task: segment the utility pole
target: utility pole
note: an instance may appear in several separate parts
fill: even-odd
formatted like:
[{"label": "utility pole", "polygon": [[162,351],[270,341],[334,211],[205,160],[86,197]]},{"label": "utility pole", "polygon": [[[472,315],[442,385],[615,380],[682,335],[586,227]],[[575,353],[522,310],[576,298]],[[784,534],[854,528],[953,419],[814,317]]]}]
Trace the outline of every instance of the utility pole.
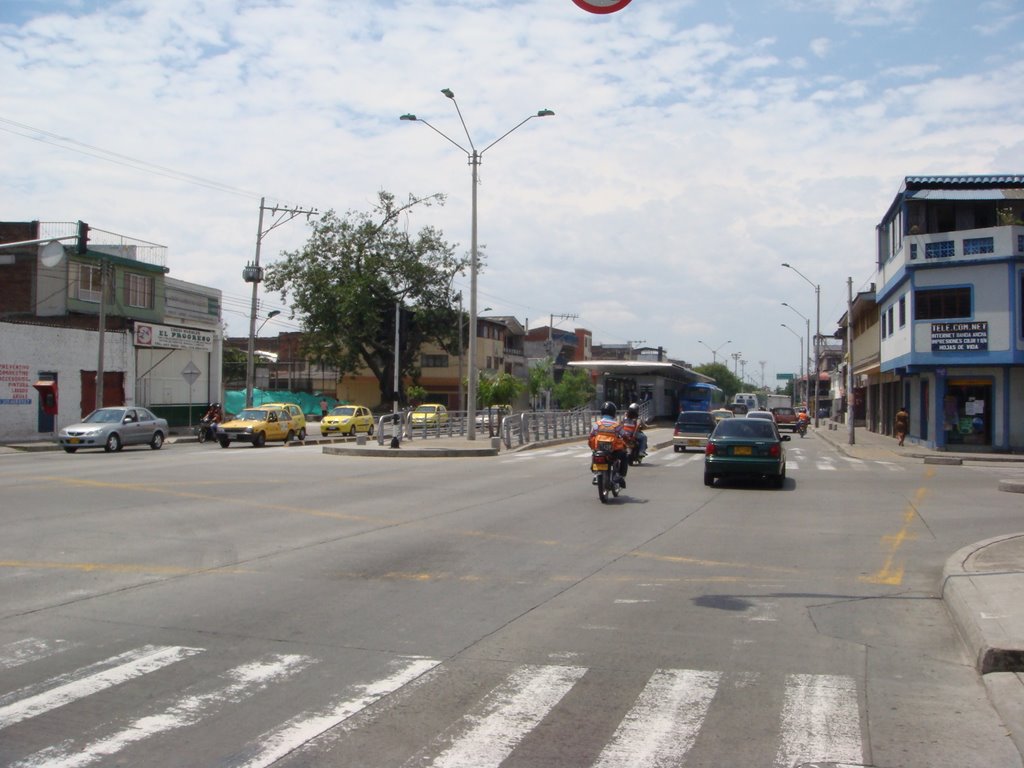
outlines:
[{"label": "utility pole", "polygon": [[738,367],[739,361],[742,356],[742,352],[735,352],[730,355],[734,361],[734,376],[738,376]]},{"label": "utility pole", "polygon": [[[553,343],[553,324],[555,319],[578,319],[578,314],[568,314],[570,313],[556,314],[553,313],[549,315],[549,329],[547,345],[548,354],[552,361],[552,381],[554,380],[555,370],[555,359]],[[546,407],[547,411],[551,409],[551,400],[552,390],[549,388],[546,394],[547,402]]]},{"label": "utility pole", "polygon": [[[314,208],[287,207],[276,205],[268,208],[265,204],[265,198],[261,198],[259,210],[259,219],[254,262],[249,263],[243,270],[243,281],[252,283],[252,291],[246,374],[246,397],[245,404],[247,408],[253,405],[255,343],[258,306],[258,287],[263,278],[264,271],[260,266],[261,245],[263,237],[277,227],[301,215],[305,215],[307,220],[320,213]],[[269,211],[276,219],[264,229],[264,214]]]},{"label": "utility pole", "polygon": [[853,321],[852,316],[853,300],[852,277],[848,277],[848,302],[846,336],[847,346],[847,404],[846,413],[847,419],[848,445],[855,445],[854,404],[854,371],[853,346]]},{"label": "utility pole", "polygon": [[96,375],[95,409],[103,408],[105,370],[104,366],[106,321],[106,304],[108,261],[104,259],[100,259],[100,295],[98,328],[99,332],[98,347],[98,355]]},{"label": "utility pole", "polygon": [[764,372],[766,361],[760,359],[759,364],[761,368],[761,388],[765,390],[765,377]]}]

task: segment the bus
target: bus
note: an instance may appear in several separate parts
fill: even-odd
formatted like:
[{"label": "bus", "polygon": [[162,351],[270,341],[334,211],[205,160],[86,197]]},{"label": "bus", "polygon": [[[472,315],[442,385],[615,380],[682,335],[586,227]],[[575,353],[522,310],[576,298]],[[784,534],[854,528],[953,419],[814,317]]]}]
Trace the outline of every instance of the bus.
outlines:
[{"label": "bus", "polygon": [[679,402],[679,411],[703,411],[708,412],[722,407],[725,402],[725,394],[718,386],[708,383],[696,383],[687,385],[683,390]]}]

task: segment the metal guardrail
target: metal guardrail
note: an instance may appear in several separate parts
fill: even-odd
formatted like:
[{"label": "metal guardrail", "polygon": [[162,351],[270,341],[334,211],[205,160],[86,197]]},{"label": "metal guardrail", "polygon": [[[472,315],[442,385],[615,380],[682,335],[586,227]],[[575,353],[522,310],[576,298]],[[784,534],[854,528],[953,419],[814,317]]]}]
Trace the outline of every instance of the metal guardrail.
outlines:
[{"label": "metal guardrail", "polygon": [[[477,410],[477,436],[486,438],[499,437],[506,448],[518,447],[534,442],[588,436],[601,411],[588,408],[581,408],[568,411],[529,411],[510,414],[499,420],[497,411],[490,415],[491,430],[488,426],[488,413],[486,409]],[[398,435],[400,440],[463,437],[467,435],[468,411],[448,411],[446,421],[413,426],[411,422],[412,410],[404,410],[394,414],[387,414],[378,418],[377,431],[377,443],[382,445]],[[648,402],[639,403],[641,418],[649,422],[652,403]]]}]

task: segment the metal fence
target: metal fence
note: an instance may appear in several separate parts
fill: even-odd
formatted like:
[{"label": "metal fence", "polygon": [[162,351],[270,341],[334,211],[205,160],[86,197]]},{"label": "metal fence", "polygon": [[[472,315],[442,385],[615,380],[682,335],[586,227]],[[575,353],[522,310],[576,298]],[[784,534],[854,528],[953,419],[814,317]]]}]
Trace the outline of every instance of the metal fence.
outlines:
[{"label": "metal fence", "polygon": [[[589,408],[582,408],[566,411],[529,411],[510,414],[500,419],[497,411],[489,412],[486,408],[476,411],[476,435],[478,439],[500,438],[505,448],[520,447],[531,443],[588,436],[601,411]],[[439,418],[431,418],[425,423],[412,424],[411,418],[412,410],[405,410],[394,414],[388,414],[378,418],[377,441],[381,446],[397,435],[402,440],[466,437],[468,430],[468,411],[449,411]],[[641,419],[650,419],[651,402],[639,403]]]}]

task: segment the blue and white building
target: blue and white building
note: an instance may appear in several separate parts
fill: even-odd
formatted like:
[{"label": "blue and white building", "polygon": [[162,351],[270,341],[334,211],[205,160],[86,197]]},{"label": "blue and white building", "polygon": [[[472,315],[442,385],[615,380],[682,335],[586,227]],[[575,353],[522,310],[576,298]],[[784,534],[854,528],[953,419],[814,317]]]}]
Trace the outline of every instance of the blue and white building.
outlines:
[{"label": "blue and white building", "polygon": [[1024,175],[1002,176],[943,176],[907,177],[877,228],[877,286],[875,298],[879,313],[880,342],[877,405],[889,433],[893,413],[904,404],[911,414],[911,440],[942,450],[1024,451]]}]

